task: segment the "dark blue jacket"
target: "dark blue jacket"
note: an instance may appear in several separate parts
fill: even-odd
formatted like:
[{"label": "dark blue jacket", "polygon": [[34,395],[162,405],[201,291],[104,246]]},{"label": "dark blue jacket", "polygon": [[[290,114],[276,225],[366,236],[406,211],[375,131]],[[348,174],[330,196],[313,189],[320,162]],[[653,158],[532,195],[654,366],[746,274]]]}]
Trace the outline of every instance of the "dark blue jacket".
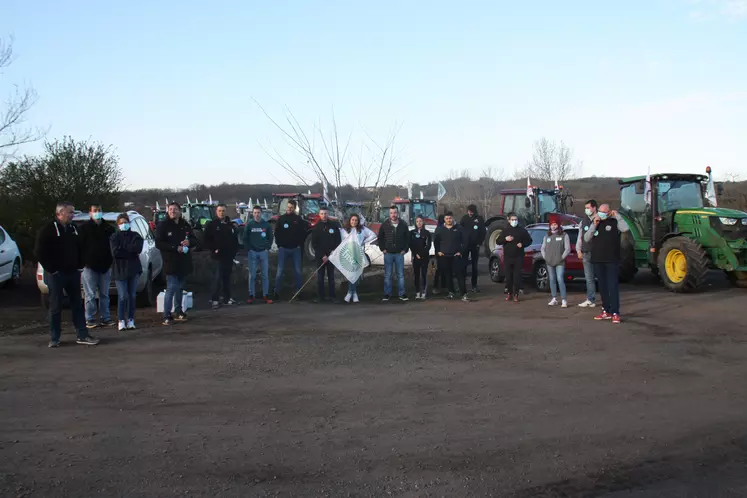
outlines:
[{"label": "dark blue jacket", "polygon": [[142,266],[139,257],[143,247],[144,242],[141,236],[137,232],[130,230],[125,231],[118,231],[113,234],[110,239],[111,252],[114,259],[112,270],[112,278],[115,280],[128,280],[142,273]]}]

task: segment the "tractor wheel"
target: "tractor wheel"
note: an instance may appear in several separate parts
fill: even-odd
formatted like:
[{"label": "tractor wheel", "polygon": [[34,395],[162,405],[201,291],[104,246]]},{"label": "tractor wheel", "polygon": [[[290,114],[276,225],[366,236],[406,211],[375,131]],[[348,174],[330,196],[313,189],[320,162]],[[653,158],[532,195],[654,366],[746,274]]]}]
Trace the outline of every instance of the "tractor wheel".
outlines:
[{"label": "tractor wheel", "polygon": [[312,245],[312,236],[310,231],[305,240],[304,245],[304,254],[306,258],[310,261],[315,261],[315,253],[314,249]]},{"label": "tractor wheel", "polygon": [[638,270],[635,259],[635,253],[631,232],[623,232],[621,240],[621,261],[619,271],[619,282],[624,283],[630,282],[635,276]]},{"label": "tractor wheel", "polygon": [[658,260],[659,273],[665,286],[673,292],[691,292],[697,290],[703,286],[706,280],[708,269],[708,256],[702,247],[692,239],[680,236],[669,239],[664,242]]},{"label": "tractor wheel", "polygon": [[490,225],[489,225],[486,232],[485,247],[486,257],[491,257],[497,245],[496,241],[498,237],[502,232],[502,231],[508,227],[507,221],[503,219],[492,222]]},{"label": "tractor wheel", "polygon": [[730,272],[726,272],[728,278],[731,284],[736,287],[743,288],[747,288],[747,272],[741,271],[732,271]]}]

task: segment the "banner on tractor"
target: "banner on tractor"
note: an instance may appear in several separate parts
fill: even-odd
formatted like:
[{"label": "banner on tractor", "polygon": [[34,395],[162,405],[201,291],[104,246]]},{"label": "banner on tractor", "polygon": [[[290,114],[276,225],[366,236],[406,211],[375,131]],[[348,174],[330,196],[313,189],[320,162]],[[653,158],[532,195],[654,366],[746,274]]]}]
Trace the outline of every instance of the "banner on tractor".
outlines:
[{"label": "banner on tractor", "polygon": [[364,268],[368,266],[368,261],[364,253],[363,247],[358,243],[356,232],[352,229],[350,233],[330,255],[328,259],[343,275],[349,282],[356,282],[363,273]]}]

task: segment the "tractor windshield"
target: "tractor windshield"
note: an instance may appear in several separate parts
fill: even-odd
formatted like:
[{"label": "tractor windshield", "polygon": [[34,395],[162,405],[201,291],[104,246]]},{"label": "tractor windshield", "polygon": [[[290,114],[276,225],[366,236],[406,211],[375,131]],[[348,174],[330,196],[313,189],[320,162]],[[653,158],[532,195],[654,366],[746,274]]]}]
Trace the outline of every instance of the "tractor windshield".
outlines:
[{"label": "tractor windshield", "polygon": [[437,219],[436,208],[435,203],[415,200],[412,202],[413,210],[413,222],[416,217],[420,215],[424,217],[424,218]]},{"label": "tractor windshield", "polygon": [[213,218],[212,214],[212,210],[210,206],[192,206],[190,210],[190,217],[193,222],[196,222],[203,219],[209,221]]},{"label": "tractor windshield", "polygon": [[305,199],[304,202],[304,208],[305,214],[318,214],[322,205],[318,199]]},{"label": "tractor windshield", "polygon": [[553,213],[558,212],[557,205],[556,197],[553,193],[541,192],[539,195],[539,209],[540,219],[544,219],[544,215],[547,213]]},{"label": "tractor windshield", "polygon": [[165,220],[168,214],[164,211],[158,211],[154,213],[154,220],[157,224]]},{"label": "tractor windshield", "polygon": [[688,180],[670,180],[660,179],[658,182],[658,194],[657,199],[659,212],[674,211],[672,210],[683,209],[704,208],[703,195],[700,182]]}]

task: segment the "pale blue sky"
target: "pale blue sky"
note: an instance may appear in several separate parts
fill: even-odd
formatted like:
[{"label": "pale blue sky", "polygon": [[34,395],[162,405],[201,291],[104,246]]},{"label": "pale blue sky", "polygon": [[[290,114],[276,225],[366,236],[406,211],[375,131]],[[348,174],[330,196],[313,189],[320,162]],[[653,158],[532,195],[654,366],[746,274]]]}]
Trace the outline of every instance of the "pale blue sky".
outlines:
[{"label": "pale blue sky", "polygon": [[395,122],[403,124],[398,139],[406,172],[397,180],[419,182],[445,177],[450,169],[497,167],[510,171],[530,158],[532,141],[542,136],[567,142],[584,162],[583,174],[616,176],[666,170],[700,171],[710,163],[719,177],[728,172],[747,175],[747,0],[404,1],[194,1],[4,0],[0,9],[0,36],[15,35],[16,62],[0,80],[0,91],[7,93],[11,82],[30,82],[41,96],[29,119],[32,124],[51,127],[49,137],[91,138],[116,146],[130,187],[181,186],[197,183],[289,181],[257,143],[274,143],[290,161],[297,159],[251,100],[255,98],[272,114],[281,118],[286,104],[308,130],[320,119],[327,129],[333,107],[341,133],[368,134],[382,140]]}]

